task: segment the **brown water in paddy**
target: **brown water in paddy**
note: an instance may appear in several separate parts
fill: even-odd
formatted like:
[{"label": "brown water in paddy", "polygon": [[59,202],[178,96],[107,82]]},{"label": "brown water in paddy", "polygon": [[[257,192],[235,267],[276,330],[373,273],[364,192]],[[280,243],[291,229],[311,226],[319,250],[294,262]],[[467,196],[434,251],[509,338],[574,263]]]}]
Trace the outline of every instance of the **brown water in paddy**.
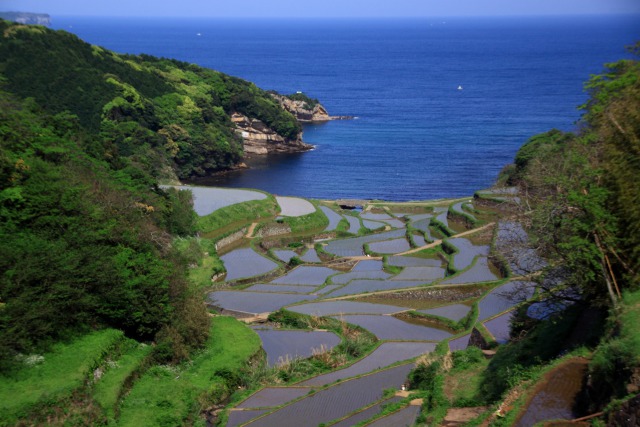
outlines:
[{"label": "brown water in paddy", "polygon": [[543,383],[537,386],[525,409],[514,425],[516,427],[528,427],[545,420],[560,419],[570,420],[580,416],[572,411],[576,397],[582,388],[588,361],[582,358],[574,358],[564,363],[547,374]]}]

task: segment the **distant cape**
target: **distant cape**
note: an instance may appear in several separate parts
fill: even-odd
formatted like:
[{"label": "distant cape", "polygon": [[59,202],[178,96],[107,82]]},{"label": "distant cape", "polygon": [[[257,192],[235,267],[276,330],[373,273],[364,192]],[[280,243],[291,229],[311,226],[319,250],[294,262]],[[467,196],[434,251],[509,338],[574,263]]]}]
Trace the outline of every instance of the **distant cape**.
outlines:
[{"label": "distant cape", "polygon": [[50,26],[51,20],[50,15],[41,13],[19,12],[0,12],[0,18],[11,21],[23,24],[32,25],[39,25]]}]

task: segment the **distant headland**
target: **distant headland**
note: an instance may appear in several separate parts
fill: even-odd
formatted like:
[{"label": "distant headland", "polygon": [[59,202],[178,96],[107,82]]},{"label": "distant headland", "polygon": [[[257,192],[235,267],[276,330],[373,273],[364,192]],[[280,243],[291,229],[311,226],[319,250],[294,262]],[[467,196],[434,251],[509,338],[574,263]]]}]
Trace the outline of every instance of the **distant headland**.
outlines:
[{"label": "distant headland", "polygon": [[42,13],[18,12],[0,12],[0,18],[10,21],[16,22],[21,24],[34,25],[39,25],[50,26],[51,22],[50,15]]}]

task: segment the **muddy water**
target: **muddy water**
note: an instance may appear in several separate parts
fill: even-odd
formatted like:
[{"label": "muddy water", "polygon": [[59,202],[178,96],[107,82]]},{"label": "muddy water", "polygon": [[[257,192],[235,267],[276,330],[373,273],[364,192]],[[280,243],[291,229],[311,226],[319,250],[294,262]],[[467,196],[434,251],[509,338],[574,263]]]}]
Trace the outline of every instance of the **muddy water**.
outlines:
[{"label": "muddy water", "polygon": [[578,415],[573,413],[572,408],[576,397],[582,387],[584,375],[587,367],[587,360],[580,358],[575,358],[563,364],[546,375],[544,382],[537,387],[524,412],[513,426],[520,427],[528,427],[544,420],[559,419],[575,419]]}]

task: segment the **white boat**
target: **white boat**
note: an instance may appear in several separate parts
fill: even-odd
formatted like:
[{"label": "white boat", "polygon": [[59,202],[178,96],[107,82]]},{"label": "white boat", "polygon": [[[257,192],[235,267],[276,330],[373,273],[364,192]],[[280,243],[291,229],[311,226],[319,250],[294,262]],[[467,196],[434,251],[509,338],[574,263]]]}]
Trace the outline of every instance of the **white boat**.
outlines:
[{"label": "white boat", "polygon": [[463,90],[463,88],[460,84],[457,89],[459,90]]}]

